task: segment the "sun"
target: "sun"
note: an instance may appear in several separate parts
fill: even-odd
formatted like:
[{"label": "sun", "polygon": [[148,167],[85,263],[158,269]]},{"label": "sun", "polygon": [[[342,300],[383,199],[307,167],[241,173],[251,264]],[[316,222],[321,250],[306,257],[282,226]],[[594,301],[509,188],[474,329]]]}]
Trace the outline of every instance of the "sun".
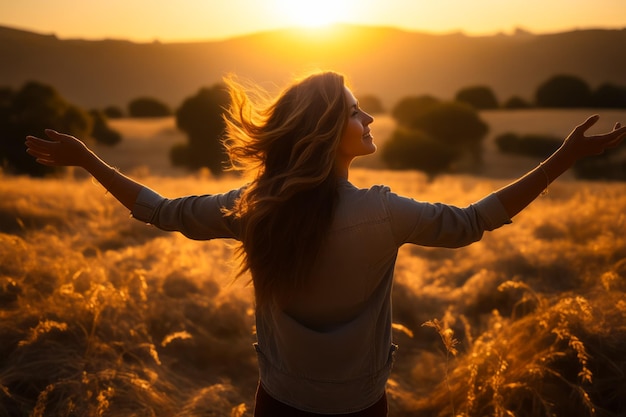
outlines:
[{"label": "sun", "polygon": [[350,12],[352,1],[330,0],[301,1],[299,0],[275,0],[277,12],[283,19],[285,24],[290,26],[311,27],[317,27],[324,26],[339,22],[346,21]]}]

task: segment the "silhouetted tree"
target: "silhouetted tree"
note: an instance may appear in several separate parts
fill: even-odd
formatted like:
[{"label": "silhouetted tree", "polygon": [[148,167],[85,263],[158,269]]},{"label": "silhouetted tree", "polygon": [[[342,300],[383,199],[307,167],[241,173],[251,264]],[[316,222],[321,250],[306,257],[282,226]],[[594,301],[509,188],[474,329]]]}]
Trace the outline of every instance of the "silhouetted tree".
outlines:
[{"label": "silhouetted tree", "polygon": [[453,148],[440,141],[434,139],[426,133],[422,131],[409,129],[401,127],[395,130],[391,137],[385,144],[382,150],[382,157],[386,164],[392,169],[413,169],[421,171],[427,174],[431,180],[437,175],[450,169],[451,165],[458,157],[458,152]]},{"label": "silhouetted tree", "polygon": [[536,104],[540,107],[575,108],[592,106],[592,93],[588,84],[583,80],[577,77],[569,75],[558,75],[551,78],[540,85],[536,92]]},{"label": "silhouetted tree", "polygon": [[168,105],[154,98],[146,97],[140,97],[131,101],[128,106],[128,114],[132,117],[163,117],[170,116],[172,112]]},{"label": "silhouetted tree", "polygon": [[92,136],[97,142],[105,145],[112,146],[118,144],[122,139],[122,135],[117,131],[109,127],[107,121],[107,117],[103,111],[93,110],[89,112],[93,121]]},{"label": "silhouetted tree", "polygon": [[391,114],[399,126],[410,126],[416,116],[424,112],[434,105],[439,103],[439,99],[429,95],[423,95],[419,96],[412,96],[401,99],[393,108]]},{"label": "silhouetted tree", "polygon": [[[390,168],[401,168],[410,167],[421,170],[432,176],[452,168],[452,164],[465,156],[471,156],[473,168],[479,166],[482,162],[482,142],[488,131],[488,126],[481,120],[477,111],[467,104],[456,102],[441,102],[428,96],[403,99],[394,109],[397,117],[401,118],[402,123],[398,122],[398,127],[392,135],[392,139],[386,143],[383,149],[383,158]],[[394,162],[395,157],[399,160]]]},{"label": "silhouetted tree", "polygon": [[91,132],[92,124],[91,117],[81,109],[65,101],[53,87],[37,82],[28,82],[18,91],[14,93],[4,89],[2,94],[0,115],[0,160],[5,168],[11,172],[36,176],[41,176],[58,171],[62,168],[49,167],[38,164],[25,151],[24,139],[28,135],[44,136],[44,129],[49,128],[68,133],[83,138],[87,138]]},{"label": "silhouetted tree", "polygon": [[546,158],[560,147],[562,143],[562,139],[557,137],[537,134],[532,134],[520,135],[513,133],[505,133],[495,137],[495,142],[500,152],[542,158]]},{"label": "silhouetted tree", "polygon": [[362,109],[368,113],[373,114],[377,114],[384,113],[385,111],[381,101],[377,96],[371,95],[363,95],[359,97],[359,105]]},{"label": "silhouetted tree", "polygon": [[[0,87],[0,126],[7,127],[11,116],[12,108],[12,104],[15,93],[11,88],[7,87]],[[2,133],[0,131],[0,136]]]},{"label": "silhouetted tree", "polygon": [[176,126],[187,134],[188,141],[187,145],[180,145],[173,148],[170,153],[171,162],[175,165],[196,169],[207,166],[214,175],[219,175],[223,170],[227,156],[221,141],[225,128],[225,124],[222,117],[224,110],[229,105],[229,97],[226,88],[223,84],[217,84],[209,88],[202,88],[193,96],[186,99],[176,113]]},{"label": "silhouetted tree", "polygon": [[121,118],[125,115],[124,114],[121,108],[117,106],[111,106],[113,105],[105,107],[103,111],[104,115],[110,119]]},{"label": "silhouetted tree", "polygon": [[456,93],[455,99],[456,101],[468,104],[477,109],[494,109],[499,107],[498,101],[491,88],[484,86],[465,87]]},{"label": "silhouetted tree", "polygon": [[506,109],[524,109],[532,107],[531,104],[522,98],[518,96],[512,96],[507,100],[503,103],[502,107]]},{"label": "silhouetted tree", "polygon": [[424,131],[434,139],[457,150],[459,155],[470,153],[476,166],[482,164],[482,142],[489,130],[488,126],[480,117],[477,111],[469,105],[457,102],[441,102],[431,106],[415,115],[408,127]]},{"label": "silhouetted tree", "polygon": [[598,87],[592,94],[592,100],[594,107],[605,108],[626,108],[626,87],[614,85],[609,83],[605,83]]}]

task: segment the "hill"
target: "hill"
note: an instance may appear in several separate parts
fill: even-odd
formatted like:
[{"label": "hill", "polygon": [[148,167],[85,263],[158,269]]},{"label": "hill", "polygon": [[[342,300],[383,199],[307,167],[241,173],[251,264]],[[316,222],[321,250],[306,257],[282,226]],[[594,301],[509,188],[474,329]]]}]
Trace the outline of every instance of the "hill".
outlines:
[{"label": "hill", "polygon": [[581,77],[593,87],[605,82],[626,85],[626,56],[614,52],[626,49],[626,30],[584,30],[552,34],[531,34],[520,31],[514,34],[473,37],[460,33],[440,35],[404,31],[393,28],[338,25],[321,31],[313,29],[271,31],[219,41],[184,43],[137,43],[121,40],[99,40],[59,39],[54,35],[39,34],[0,26],[0,86],[19,88],[25,81],[36,80],[52,84],[69,100],[84,107],[125,106],[132,99],[142,95],[154,96],[176,107],[199,88],[217,83],[225,73],[232,72],[270,87],[311,69],[332,69],[346,73],[358,94],[376,94],[388,107],[408,94],[429,94],[448,99],[462,87],[481,84],[491,86],[501,101],[515,94],[530,99],[538,85],[552,75],[566,73]]}]

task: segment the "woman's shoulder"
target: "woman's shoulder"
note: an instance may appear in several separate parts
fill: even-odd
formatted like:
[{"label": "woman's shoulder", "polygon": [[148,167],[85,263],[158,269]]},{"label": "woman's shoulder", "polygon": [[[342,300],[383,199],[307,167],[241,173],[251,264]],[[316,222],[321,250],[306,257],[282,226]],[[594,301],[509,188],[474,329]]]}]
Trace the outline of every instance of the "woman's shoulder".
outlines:
[{"label": "woman's shoulder", "polygon": [[389,186],[381,184],[376,184],[370,185],[366,187],[359,187],[355,185],[351,182],[347,180],[341,180],[340,183],[340,190],[344,190],[350,193],[357,195],[361,195],[374,196],[388,193],[391,191]]},{"label": "woman's shoulder", "polygon": [[387,201],[390,190],[388,186],[382,185],[372,185],[366,188],[359,187],[347,182],[342,186],[340,186],[339,195],[340,208],[349,212],[368,212],[371,214],[377,213],[381,216],[385,216],[387,212]]}]

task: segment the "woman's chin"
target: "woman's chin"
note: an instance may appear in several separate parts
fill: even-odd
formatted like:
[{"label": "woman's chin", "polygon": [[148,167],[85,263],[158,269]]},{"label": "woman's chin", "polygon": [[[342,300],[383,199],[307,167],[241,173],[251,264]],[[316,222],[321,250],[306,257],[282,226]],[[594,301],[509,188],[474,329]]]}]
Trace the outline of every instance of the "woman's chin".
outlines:
[{"label": "woman's chin", "polygon": [[372,142],[374,141],[370,138],[366,140],[364,140],[364,147],[365,147],[363,155],[368,155],[373,153],[376,152],[377,148],[377,145]]}]

